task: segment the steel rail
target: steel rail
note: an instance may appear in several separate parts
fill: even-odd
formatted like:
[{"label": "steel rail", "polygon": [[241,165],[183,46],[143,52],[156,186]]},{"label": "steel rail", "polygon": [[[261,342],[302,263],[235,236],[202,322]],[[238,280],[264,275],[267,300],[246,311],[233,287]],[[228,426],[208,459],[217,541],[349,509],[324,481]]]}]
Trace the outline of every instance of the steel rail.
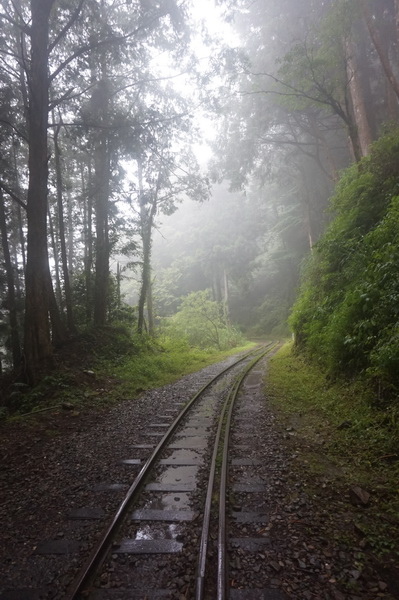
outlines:
[{"label": "steel rail", "polygon": [[[139,494],[145,478],[148,474],[169,440],[186,414],[206,390],[233,368],[248,358],[250,355],[260,351],[264,352],[264,348],[255,348],[244,355],[238,360],[224,369],[207,383],[196,393],[179,414],[171,425],[141,469],[136,478],[130,487],[125,497],[107,528],[93,550],[84,566],[69,588],[65,596],[65,600],[78,600],[104,562],[112,541],[116,534],[130,506]],[[270,344],[265,347],[269,348]]]},{"label": "steel rail", "polygon": [[[218,430],[216,434],[212,456],[205,503],[204,510],[203,524],[199,551],[195,592],[195,600],[203,600],[205,591],[205,580],[211,515],[216,468],[217,459],[219,454],[221,430],[225,424],[225,414],[228,407],[229,411],[227,419],[231,418],[234,402],[240,387],[245,377],[258,361],[275,348],[277,344],[269,344],[266,349],[263,348],[260,353],[239,375],[236,379],[224,404],[219,420]],[[219,551],[218,553],[218,566],[219,564]],[[223,565],[226,561],[223,557]],[[225,518],[224,520],[224,530],[225,528]],[[225,449],[223,445],[223,454]]]},{"label": "steel rail", "polygon": [[274,349],[279,344],[276,344],[256,358],[246,367],[238,384],[232,391],[232,396],[226,421],[220,477],[219,500],[218,544],[217,577],[217,600],[226,600],[227,592],[226,545],[226,495],[228,472],[228,458],[231,428],[232,416],[236,400],[242,384],[246,376],[263,357]]},{"label": "steel rail", "polygon": [[[230,394],[229,394],[223,406],[219,421],[217,432],[215,438],[208,481],[207,491],[204,510],[203,524],[200,543],[196,582],[195,593],[195,600],[202,600],[205,588],[205,579],[207,555],[209,536],[212,500],[216,469],[216,465],[225,413],[229,402]],[[233,386],[236,387],[237,382],[234,382]]]}]

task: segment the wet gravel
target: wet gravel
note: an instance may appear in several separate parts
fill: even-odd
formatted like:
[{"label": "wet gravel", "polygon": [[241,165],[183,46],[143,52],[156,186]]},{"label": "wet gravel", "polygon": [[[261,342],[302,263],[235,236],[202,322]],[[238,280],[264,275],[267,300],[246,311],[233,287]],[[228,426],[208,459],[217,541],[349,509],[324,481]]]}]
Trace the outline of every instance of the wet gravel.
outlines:
[{"label": "wet gravel", "polygon": [[[268,405],[263,386],[257,385],[255,372],[252,383],[245,386],[238,400],[231,453],[236,460],[253,459],[253,466],[230,465],[231,500],[230,511],[230,581],[232,588],[252,590],[262,588],[270,594],[270,598],[304,600],[320,599],[327,600],[391,599],[387,583],[374,568],[371,558],[365,550],[362,539],[356,538],[354,531],[355,512],[343,490],[335,489],[332,482],[326,483],[323,478],[310,480],[303,477],[303,471],[298,464],[298,455],[292,451],[292,433],[277,426],[275,415]],[[234,541],[249,539],[263,540],[263,546],[247,548]],[[263,486],[264,491],[248,493],[240,490],[243,484]],[[242,512],[254,512],[254,522],[239,522]],[[263,376],[268,364],[263,361],[263,372],[257,374]]]},{"label": "wet gravel", "polygon": [[[107,524],[107,517],[87,521],[68,518],[73,510],[81,507],[100,508],[110,516],[121,501],[138,468],[120,462],[127,458],[147,458],[149,449],[133,450],[135,444],[148,444],[147,427],[179,401],[185,401],[211,377],[228,364],[230,360],[185,377],[175,384],[144,393],[137,399],[124,402],[108,411],[76,414],[66,411],[55,414],[45,414],[38,425],[14,424],[0,430],[3,459],[0,481],[0,518],[2,524],[0,542],[0,600],[61,599],[95,540]],[[245,389],[238,404],[240,418],[236,422],[234,443],[239,446],[247,445],[246,455],[261,462],[252,466],[230,467],[230,484],[247,482],[265,485],[265,492],[233,492],[229,515],[229,577],[233,598],[246,598],[240,590],[267,589],[270,600],[289,598],[296,600],[370,600],[399,598],[394,584],[379,573],[361,538],[354,531],[354,508],[341,490],[323,481],[310,481],[304,478],[288,432],[277,425],[275,418],[259,385]],[[173,568],[165,577],[165,584],[172,594],[168,597],[189,600],[194,574],[187,566],[189,557],[187,553],[176,557]],[[36,554],[47,539],[70,545],[70,554],[48,555]],[[116,600],[128,598],[113,577],[112,560],[104,577]],[[235,515],[248,511],[259,512],[267,517],[261,522],[241,523]],[[262,546],[248,551],[233,540],[244,537],[265,539]],[[163,558],[154,556],[147,564],[149,578],[156,580],[156,572],[165,567]],[[187,552],[194,554],[200,523],[193,521]],[[111,559],[132,569],[140,559],[114,555]],[[111,598],[110,589],[105,589],[95,597]],[[119,484],[120,489],[108,490],[105,484]],[[239,448],[233,456],[238,459],[244,456]]]},{"label": "wet gravel", "polygon": [[[130,401],[125,401],[109,410],[77,413],[68,410],[51,413],[43,413],[36,424],[29,419],[0,428],[0,439],[2,450],[2,467],[0,475],[0,519],[2,526],[0,541],[0,600],[35,600],[39,598],[61,599],[87,556],[94,542],[107,525],[107,518],[89,521],[72,520],[68,518],[72,510],[83,507],[102,508],[107,515],[112,515],[120,504],[128,487],[134,479],[138,468],[120,463],[127,458],[148,458],[149,449],[133,449],[134,445],[151,443],[145,434],[149,426],[160,415],[171,409],[177,415],[179,402],[185,402],[208,381],[235,359],[231,358],[223,362],[182,378],[177,383],[143,393],[140,397]],[[44,542],[57,540],[64,544],[69,544],[70,554],[38,554]],[[107,490],[107,484],[112,484],[115,489]]]}]

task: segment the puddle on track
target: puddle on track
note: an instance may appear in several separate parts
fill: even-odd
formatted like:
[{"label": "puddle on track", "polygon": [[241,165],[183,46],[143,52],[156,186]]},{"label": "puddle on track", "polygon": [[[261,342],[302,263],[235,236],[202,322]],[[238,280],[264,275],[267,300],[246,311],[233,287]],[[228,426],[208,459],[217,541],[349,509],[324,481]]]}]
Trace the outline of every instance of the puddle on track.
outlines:
[{"label": "puddle on track", "polygon": [[182,530],[182,526],[177,523],[159,523],[161,524],[151,523],[153,524],[143,525],[136,531],[135,538],[137,540],[157,540],[162,539],[175,540],[177,536],[181,535]]},{"label": "puddle on track", "polygon": [[161,510],[188,510],[191,508],[190,501],[190,494],[183,492],[179,492],[177,493],[173,493],[158,495],[154,496],[146,502],[144,508],[148,509]]},{"label": "puddle on track", "polygon": [[160,475],[157,479],[157,482],[164,484],[173,484],[178,483],[185,484],[196,483],[198,471],[198,467],[194,466],[168,466]]}]

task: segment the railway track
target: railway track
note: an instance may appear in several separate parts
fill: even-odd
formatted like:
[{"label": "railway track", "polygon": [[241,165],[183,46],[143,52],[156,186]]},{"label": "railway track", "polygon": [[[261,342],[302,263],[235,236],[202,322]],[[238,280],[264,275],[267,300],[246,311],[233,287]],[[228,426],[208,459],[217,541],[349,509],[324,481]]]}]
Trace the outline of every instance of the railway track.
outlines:
[{"label": "railway track", "polygon": [[[168,598],[180,600],[268,599],[279,600],[285,596],[258,586],[250,589],[234,575],[234,569],[247,551],[251,552],[254,545],[260,549],[267,540],[259,527],[266,517],[262,512],[246,511],[245,507],[257,495],[263,497],[266,490],[264,482],[250,480],[234,483],[237,474],[244,472],[248,476],[252,467],[256,467],[256,459],[247,456],[244,441],[247,434],[248,399],[251,395],[251,376],[260,386],[261,376],[255,366],[263,357],[273,352],[276,345],[271,344],[246,355],[207,383],[181,410],[171,424],[173,409],[151,426],[153,439],[160,439],[151,453],[151,445],[132,448],[136,455],[126,458],[125,463],[138,471],[134,481],[114,517],[94,549],[87,563],[69,589],[65,599],[115,600]],[[245,536],[244,542],[235,536],[235,521],[257,525],[259,532],[258,538]],[[228,554],[234,556],[234,562],[229,565]],[[143,458],[145,451],[151,454],[147,459]]]}]

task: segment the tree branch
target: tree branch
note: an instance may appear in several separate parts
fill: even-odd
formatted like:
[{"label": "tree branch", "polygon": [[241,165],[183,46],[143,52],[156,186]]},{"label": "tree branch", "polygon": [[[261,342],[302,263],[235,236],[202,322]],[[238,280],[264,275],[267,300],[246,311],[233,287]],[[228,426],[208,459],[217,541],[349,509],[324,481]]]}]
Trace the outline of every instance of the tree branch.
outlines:
[{"label": "tree branch", "polygon": [[19,198],[4,182],[0,181],[0,188],[7,194],[23,208],[24,208],[26,211],[27,207],[26,203]]},{"label": "tree branch", "polygon": [[2,18],[8,21],[8,22],[16,27],[28,35],[30,35],[31,30],[29,26],[24,23],[21,26],[21,24],[6,13],[0,13],[0,18]]},{"label": "tree branch", "polygon": [[2,119],[0,119],[0,123],[3,123],[7,125],[20,137],[25,141],[28,142],[28,137],[25,135],[15,126],[9,121]]},{"label": "tree branch", "polygon": [[163,12],[147,22],[143,24],[136,29],[124,35],[111,37],[91,43],[85,44],[79,48],[59,65],[55,71],[49,76],[49,81],[50,83],[75,59],[92,50],[100,48],[104,46],[115,44],[119,44],[136,35],[142,30],[149,26],[152,22],[160,19],[161,17],[166,16],[167,12]]},{"label": "tree branch", "polygon": [[328,106],[348,125],[348,117],[339,102],[333,98],[329,92],[316,80],[313,79],[313,83],[324,98],[321,98],[304,91],[284,81],[269,73],[255,73],[246,70],[245,73],[251,75],[268,77],[292,91],[291,93],[274,90],[261,90],[253,92],[240,92],[241,94],[248,95],[258,93],[273,94],[290,97],[305,98],[316,103]]},{"label": "tree branch", "polygon": [[55,47],[66,34],[78,18],[85,0],[80,0],[78,5],[68,21],[49,46],[48,53],[49,51],[49,55]]}]

